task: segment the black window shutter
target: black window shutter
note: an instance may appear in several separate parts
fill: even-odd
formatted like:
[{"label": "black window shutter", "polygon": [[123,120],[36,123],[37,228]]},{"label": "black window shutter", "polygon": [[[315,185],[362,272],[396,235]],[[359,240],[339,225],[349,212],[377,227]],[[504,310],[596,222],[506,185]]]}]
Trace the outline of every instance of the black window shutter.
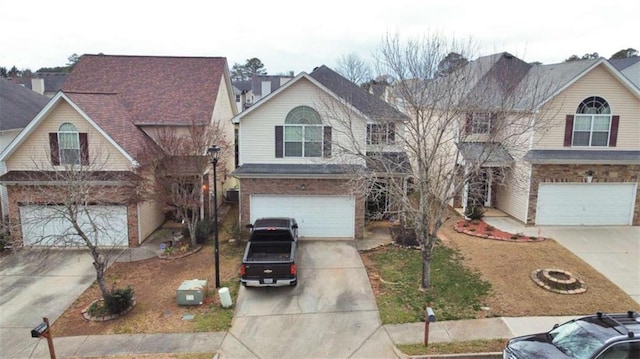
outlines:
[{"label": "black window shutter", "polygon": [[49,143],[50,147],[51,161],[52,165],[57,166],[55,165],[60,165],[59,151],[58,138],[57,133],[49,133]]},{"label": "black window shutter", "polygon": [[87,133],[79,133],[80,154],[81,162],[82,165],[89,165],[89,155],[88,140]]},{"label": "black window shutter", "polygon": [[324,126],[323,143],[323,157],[327,158],[331,158],[331,153],[332,129],[330,126]]},{"label": "black window shutter", "polygon": [[616,147],[617,143],[617,138],[619,123],[620,116],[615,114],[612,118],[611,129],[609,139],[609,146],[612,147]]},{"label": "black window shutter", "polygon": [[473,119],[473,113],[466,113],[465,131],[464,132],[465,135],[468,135],[472,133]]},{"label": "black window shutter", "polygon": [[283,158],[283,126],[275,126],[275,157],[278,158]]},{"label": "black window shutter", "polygon": [[490,114],[489,129],[489,134],[493,136],[494,135],[496,135],[498,126],[498,114],[494,112],[491,112]]},{"label": "black window shutter", "polygon": [[564,146],[569,148],[572,144],[573,126],[574,119],[574,115],[566,115],[565,129],[564,140]]}]

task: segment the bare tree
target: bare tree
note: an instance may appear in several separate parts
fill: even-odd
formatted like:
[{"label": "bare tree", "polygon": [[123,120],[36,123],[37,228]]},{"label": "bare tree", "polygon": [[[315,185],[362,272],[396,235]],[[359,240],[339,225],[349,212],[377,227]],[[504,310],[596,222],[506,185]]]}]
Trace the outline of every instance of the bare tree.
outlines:
[{"label": "bare tree", "polygon": [[[388,123],[380,123],[387,137],[393,136],[394,145],[406,152],[410,166],[396,156],[372,152],[372,146],[364,144],[356,131],[351,130],[355,113],[347,106],[333,106],[329,111],[335,131],[350,139],[349,144],[339,148],[346,155],[358,157],[374,170],[356,174],[359,191],[369,191],[382,183],[404,227],[414,234],[422,252],[423,270],[420,287],[426,289],[431,287],[430,265],[439,230],[448,217],[452,202],[462,193],[466,194],[465,207],[477,206],[479,194],[473,188],[482,185],[482,177],[490,171],[497,181],[510,181],[511,187],[516,186],[522,169],[515,165],[513,156],[519,157],[529,144],[531,131],[536,127],[545,127],[544,115],[536,107],[548,87],[539,82],[531,66],[508,54],[484,58],[466,66],[462,66],[445,76],[437,77],[440,62],[453,52],[465,58],[471,58],[473,43],[464,44],[436,35],[402,41],[398,35],[389,35],[383,40],[378,57],[378,71],[392,76],[395,80],[393,87],[393,105],[408,116],[402,125],[389,130]],[[333,141],[335,149],[340,145]],[[334,122],[343,122],[341,127]]]},{"label": "bare tree", "polygon": [[360,85],[372,79],[371,67],[355,53],[350,53],[341,56],[337,61],[336,71],[344,77],[354,83]]},{"label": "bare tree", "polygon": [[220,160],[218,164],[221,168],[225,168],[224,157],[232,148],[222,132],[218,126],[193,124],[180,129],[166,127],[159,129],[151,135],[155,142],[153,146],[147,146],[141,156],[142,166],[148,174],[147,178],[148,188],[147,195],[149,199],[161,204],[166,212],[173,212],[178,220],[182,221],[189,230],[191,245],[195,245],[198,222],[204,219],[206,205],[211,181],[206,181],[206,175],[212,167],[206,153],[206,149],[215,144],[221,148]]},{"label": "bare tree", "polygon": [[[132,171],[108,171],[109,153],[92,146],[91,163],[82,148],[80,152],[68,151],[64,152],[61,159],[58,151],[52,152],[47,148],[45,157],[38,156],[35,150],[32,158],[33,170],[21,171],[21,177],[11,185],[11,190],[21,194],[20,213],[20,223],[12,223],[12,232],[22,234],[23,245],[33,245],[44,248],[79,246],[87,248],[92,258],[98,284],[103,298],[107,299],[112,292],[106,285],[105,272],[110,261],[121,252],[116,249],[128,246],[127,221],[121,217],[128,212],[122,207],[134,205],[139,201],[140,177]],[[49,153],[54,153],[56,165],[50,161],[41,159],[49,157]]]}]

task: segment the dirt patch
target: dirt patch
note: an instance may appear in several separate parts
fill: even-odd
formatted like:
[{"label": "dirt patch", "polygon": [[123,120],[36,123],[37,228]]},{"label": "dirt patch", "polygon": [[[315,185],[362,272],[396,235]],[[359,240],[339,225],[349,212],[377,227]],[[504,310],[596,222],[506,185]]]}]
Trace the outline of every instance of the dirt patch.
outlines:
[{"label": "dirt patch", "polygon": [[[113,264],[107,271],[107,283],[118,288],[130,286],[134,289],[137,305],[127,316],[105,322],[92,322],[83,318],[81,311],[93,301],[100,297],[99,289],[95,283],[76,300],[52,326],[54,336],[67,336],[124,333],[161,333],[190,332],[206,330],[198,327],[196,320],[183,320],[183,315],[192,314],[197,317],[206,314],[210,310],[208,305],[194,306],[178,306],[176,302],[176,290],[184,280],[207,279],[209,291],[205,304],[220,304],[215,286],[214,277],[213,245],[209,242],[199,251],[193,254],[179,259],[169,260],[154,258],[136,262]],[[221,282],[237,279],[242,252],[243,244],[228,244],[229,235],[224,230],[226,222],[237,219],[237,210],[232,209],[226,217],[220,232],[220,274]]]},{"label": "dirt patch", "polygon": [[[597,311],[614,312],[623,312],[629,310],[640,310],[640,305],[614,284],[571,252],[551,238],[540,242],[520,242],[498,241],[469,236],[455,231],[453,227],[457,220],[453,219],[446,222],[440,231],[447,239],[443,244],[459,249],[463,255],[465,265],[480,272],[483,278],[492,284],[493,292],[487,299],[485,305],[490,308],[486,316],[531,316],[576,315],[593,313]],[[531,272],[537,268],[561,268],[570,272],[584,281],[589,289],[584,293],[570,296],[549,292],[536,285],[530,278]]]}]

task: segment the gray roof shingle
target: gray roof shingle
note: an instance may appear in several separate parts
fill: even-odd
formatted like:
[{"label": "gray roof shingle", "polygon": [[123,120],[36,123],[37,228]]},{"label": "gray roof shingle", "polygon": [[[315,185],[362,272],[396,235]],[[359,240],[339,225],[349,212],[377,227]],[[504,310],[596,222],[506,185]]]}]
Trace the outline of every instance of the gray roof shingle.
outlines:
[{"label": "gray roof shingle", "polygon": [[466,161],[479,163],[481,167],[507,167],[513,165],[514,159],[502,144],[493,142],[464,142],[456,144],[460,151],[461,155]]},{"label": "gray roof shingle", "polygon": [[239,166],[232,174],[239,177],[247,177],[259,175],[266,175],[273,176],[284,175],[305,176],[316,175],[320,176],[325,175],[347,175],[363,171],[365,167],[358,165],[323,164],[254,164],[250,163]]},{"label": "gray roof shingle", "polygon": [[524,155],[524,160],[533,163],[554,163],[558,164],[565,163],[606,164],[617,163],[640,164],[640,151],[626,150],[530,150]]},{"label": "gray roof shingle", "polygon": [[403,121],[407,119],[405,115],[393,107],[383,100],[369,93],[352,82],[348,80],[326,66],[323,65],[314,69],[309,75],[342,99],[373,120],[382,122],[387,121]]},{"label": "gray roof shingle", "polygon": [[47,103],[49,99],[45,96],[36,93],[20,85],[14,84],[1,77],[0,78],[0,131],[24,128],[40,111]]}]

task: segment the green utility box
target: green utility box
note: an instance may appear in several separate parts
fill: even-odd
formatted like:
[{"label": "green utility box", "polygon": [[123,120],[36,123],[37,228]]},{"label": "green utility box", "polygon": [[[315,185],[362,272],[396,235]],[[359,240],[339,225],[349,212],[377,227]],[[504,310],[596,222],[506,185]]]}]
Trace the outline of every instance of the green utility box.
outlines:
[{"label": "green utility box", "polygon": [[204,298],[206,296],[207,282],[206,280],[193,279],[184,281],[180,286],[177,291],[177,305],[199,305],[203,304]]}]

